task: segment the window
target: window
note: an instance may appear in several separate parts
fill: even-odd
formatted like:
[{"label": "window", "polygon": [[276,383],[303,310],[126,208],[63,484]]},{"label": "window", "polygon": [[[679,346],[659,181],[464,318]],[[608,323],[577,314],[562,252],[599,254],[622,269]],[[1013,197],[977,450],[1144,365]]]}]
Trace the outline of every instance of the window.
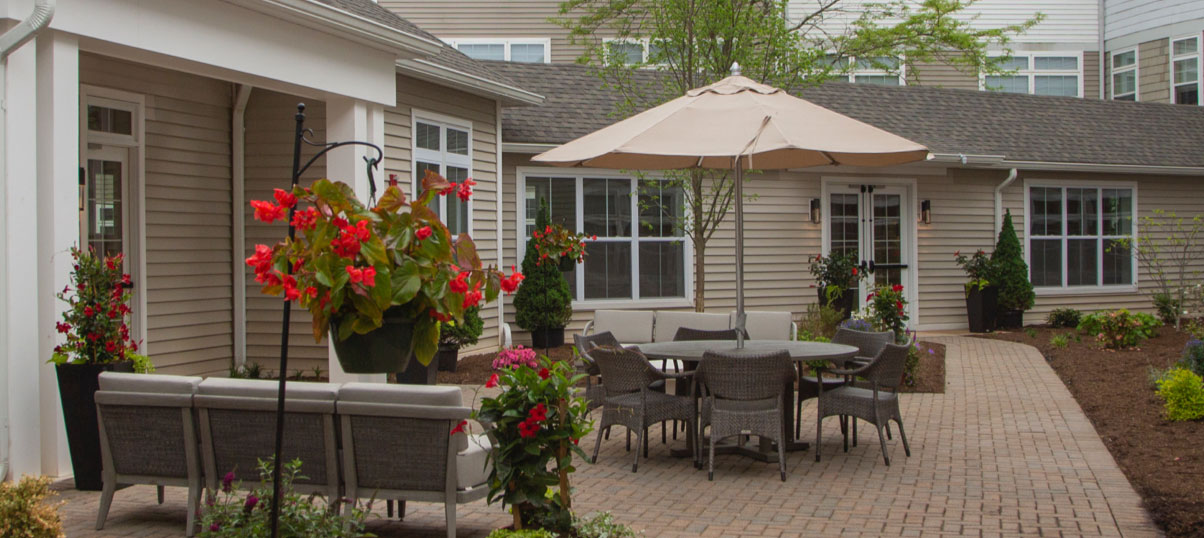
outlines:
[{"label": "window", "polygon": [[1112,66],[1111,70],[1112,86],[1112,99],[1134,101],[1138,100],[1137,78],[1138,74],[1138,65],[1137,52],[1135,48],[1127,51],[1112,54]]},{"label": "window", "polygon": [[586,241],[586,261],[565,274],[576,301],[683,298],[687,296],[687,255],[686,238],[675,225],[683,209],[681,189],[657,180],[639,180],[634,178],[587,174],[575,176],[555,175],[533,175],[524,177],[523,237],[529,238],[533,230],[541,200],[547,201],[552,222],[597,238]]},{"label": "window", "polygon": [[1201,71],[1200,60],[1200,39],[1196,37],[1172,40],[1171,53],[1172,83],[1173,88],[1171,93],[1172,103],[1196,105],[1200,104]]},{"label": "window", "polygon": [[1053,185],[1030,186],[1028,193],[1030,279],[1035,287],[1068,289],[1109,286],[1131,286],[1135,284],[1134,257],[1120,240],[1134,238],[1134,188],[1128,187],[1081,186],[1076,184],[1063,186]]},{"label": "window", "polygon": [[839,58],[834,55],[830,54],[824,59],[832,68],[837,77],[849,82],[869,84],[894,86],[903,85],[903,67],[898,58],[886,57],[877,57],[857,58],[851,57]]},{"label": "window", "polygon": [[1001,62],[1000,67],[1007,73],[1003,74],[983,76],[980,82],[982,89],[1007,93],[1080,97],[1082,83],[1081,62],[1078,53],[1035,53],[1033,54],[1017,54]]},{"label": "window", "polygon": [[607,54],[627,65],[644,64],[654,64],[662,60],[663,51],[661,47],[662,41],[653,42],[646,39],[604,39]]},{"label": "window", "polygon": [[550,39],[544,38],[522,39],[482,38],[463,38],[459,39],[450,39],[445,42],[471,58],[479,60],[506,61],[530,63],[550,63]]},{"label": "window", "polygon": [[[469,124],[450,119],[434,119],[416,111],[413,126],[413,148],[414,184],[411,192],[418,192],[421,188],[421,181],[427,170],[440,174],[449,181],[458,183],[471,177],[471,128]],[[440,216],[452,235],[471,232],[471,200],[465,203],[455,196],[436,196],[431,203],[431,208]]]}]

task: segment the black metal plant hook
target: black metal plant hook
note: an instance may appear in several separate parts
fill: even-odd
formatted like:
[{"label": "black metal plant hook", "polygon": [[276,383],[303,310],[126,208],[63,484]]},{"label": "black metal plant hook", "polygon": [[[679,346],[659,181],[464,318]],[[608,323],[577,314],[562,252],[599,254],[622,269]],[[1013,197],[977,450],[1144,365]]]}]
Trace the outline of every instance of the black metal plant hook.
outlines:
[{"label": "black metal plant hook", "polygon": [[[306,134],[313,135],[313,130],[304,127],[305,115],[305,103],[298,103],[297,108],[291,181],[292,188],[297,187],[301,175],[319,158],[335,148],[354,145],[366,146],[376,150],[376,158],[363,157],[366,163],[370,190],[370,205],[375,204],[376,196],[376,187],[373,171],[383,159],[383,150],[375,144],[361,141],[348,141],[325,143],[317,143],[306,138]],[[281,336],[280,358],[273,467],[273,494],[271,500],[271,537],[277,538],[280,506],[280,478],[282,465],[281,456],[284,432],[285,393],[287,377],[289,326],[291,315],[291,301],[284,300]],[[303,144],[323,148],[301,166],[301,150]],[[289,224],[288,237],[290,241],[295,239],[295,227],[292,221],[296,211],[295,204],[289,211],[288,220]],[[293,271],[290,263],[286,274],[291,275]]]}]

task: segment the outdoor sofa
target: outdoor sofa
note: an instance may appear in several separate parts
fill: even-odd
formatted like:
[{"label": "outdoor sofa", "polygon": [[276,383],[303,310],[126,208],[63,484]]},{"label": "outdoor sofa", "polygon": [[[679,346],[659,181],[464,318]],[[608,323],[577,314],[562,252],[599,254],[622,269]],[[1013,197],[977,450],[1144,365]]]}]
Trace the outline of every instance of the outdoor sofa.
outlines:
[{"label": "outdoor sofa", "polygon": [[[657,342],[672,341],[679,328],[710,330],[724,330],[736,328],[736,313],[722,314],[684,311],[613,310],[595,310],[594,319],[587,323],[581,334],[586,335],[610,331],[623,345]],[[795,340],[797,333],[797,324],[793,322],[790,311],[746,311],[746,329],[751,340]]]}]

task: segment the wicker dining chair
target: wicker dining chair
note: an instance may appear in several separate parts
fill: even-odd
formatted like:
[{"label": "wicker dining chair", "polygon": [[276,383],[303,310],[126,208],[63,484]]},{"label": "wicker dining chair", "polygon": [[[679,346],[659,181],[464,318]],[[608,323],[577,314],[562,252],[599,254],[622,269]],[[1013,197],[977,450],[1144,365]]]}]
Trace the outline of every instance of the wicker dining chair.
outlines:
[{"label": "wicker dining chair", "polygon": [[676,332],[672,341],[724,340],[736,340],[742,332],[745,339],[748,339],[747,331],[740,329],[710,330],[696,329],[685,327],[681,327]]},{"label": "wicker dining chair", "polygon": [[832,373],[844,376],[857,376],[866,380],[870,388],[847,385],[826,392],[823,385],[819,385],[817,428],[815,451],[816,462],[820,461],[820,442],[822,438],[822,420],[828,416],[840,416],[842,423],[842,435],[844,439],[844,451],[848,450],[849,429],[845,421],[850,418],[854,421],[859,418],[872,423],[877,429],[885,464],[890,465],[883,428],[892,420],[897,423],[906,455],[911,456],[901,416],[897,391],[905,368],[908,346],[888,344],[867,365],[851,369],[832,369]]},{"label": "wicker dining chair", "polygon": [[779,467],[782,482],[786,480],[785,460],[784,413],[783,394],[786,384],[794,380],[794,368],[788,352],[779,352],[753,356],[745,355],[736,356],[720,352],[706,352],[697,372],[698,383],[704,389],[702,421],[699,432],[709,426],[708,480],[713,480],[715,443],[723,438],[747,434],[774,440],[778,445]]},{"label": "wicker dining chair", "polygon": [[589,355],[592,349],[603,346],[620,347],[620,343],[611,332],[605,331],[591,335],[575,334],[573,336],[576,351],[581,363],[577,364],[577,373],[586,375],[586,386],[583,396],[587,403],[587,409],[591,411],[601,406],[605,395],[601,380],[601,373],[597,366],[596,361]]},{"label": "wicker dining chair", "polygon": [[[875,332],[859,331],[840,327],[830,341],[835,344],[851,345],[858,348],[857,356],[846,361],[845,367],[859,367],[868,364],[881,350],[885,345],[894,341],[894,335],[891,331]],[[804,374],[804,365],[800,363],[798,373],[798,386],[795,417],[795,437],[801,436],[801,410],[803,402],[808,399],[817,397],[820,391],[818,387],[821,377],[817,375],[809,376]],[[845,384],[847,380],[839,378],[828,378],[823,380],[825,391],[833,390]]]},{"label": "wicker dining chair", "polygon": [[[650,425],[674,420],[685,421],[687,425],[687,438],[693,443],[697,421],[697,410],[693,395],[679,396],[658,391],[651,387],[655,382],[669,379],[689,380],[694,372],[668,373],[656,369],[640,351],[618,347],[606,346],[592,349],[589,355],[596,361],[604,381],[603,415],[598,431],[603,431],[614,425],[621,425],[637,435],[635,454],[632,471],[637,472],[641,444],[647,457],[648,443],[646,431]],[[593,461],[597,461],[602,438],[600,433],[596,439]]]}]

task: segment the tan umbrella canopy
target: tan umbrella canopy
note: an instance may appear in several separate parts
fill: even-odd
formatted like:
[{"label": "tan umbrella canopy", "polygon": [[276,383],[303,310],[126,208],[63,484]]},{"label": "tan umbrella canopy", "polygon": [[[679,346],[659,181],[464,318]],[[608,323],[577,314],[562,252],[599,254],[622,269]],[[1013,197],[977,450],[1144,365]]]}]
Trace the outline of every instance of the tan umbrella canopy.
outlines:
[{"label": "tan umbrella canopy", "polygon": [[532,161],[554,165],[619,169],[684,169],[689,168],[734,169],[736,177],[736,245],[737,313],[742,327],[744,316],[743,271],[743,218],[742,171],[748,169],[785,169],[827,165],[886,166],[925,160],[930,155],[927,147],[793,96],[783,90],[740,76],[736,67],[733,75],[706,87],[690,90],[688,94],[535,156]]}]

